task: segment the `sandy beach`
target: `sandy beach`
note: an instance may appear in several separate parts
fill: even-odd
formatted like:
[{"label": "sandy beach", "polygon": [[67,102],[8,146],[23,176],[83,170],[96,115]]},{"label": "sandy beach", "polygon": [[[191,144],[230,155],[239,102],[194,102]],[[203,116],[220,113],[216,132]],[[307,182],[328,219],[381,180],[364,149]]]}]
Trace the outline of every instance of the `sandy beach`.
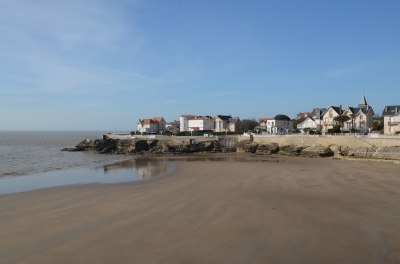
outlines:
[{"label": "sandy beach", "polygon": [[126,184],[78,185],[52,188],[0,196],[0,263],[400,263],[400,165],[386,162],[354,161],[276,156],[255,157],[267,161],[243,162],[203,161],[177,162],[173,173],[154,180]]}]

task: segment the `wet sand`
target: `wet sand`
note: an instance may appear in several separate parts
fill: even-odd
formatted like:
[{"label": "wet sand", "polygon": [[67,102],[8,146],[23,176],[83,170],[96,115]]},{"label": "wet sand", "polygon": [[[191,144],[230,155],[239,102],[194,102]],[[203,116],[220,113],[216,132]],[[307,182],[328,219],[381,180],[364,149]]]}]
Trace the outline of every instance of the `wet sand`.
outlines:
[{"label": "wet sand", "polygon": [[274,156],[264,158],[272,162],[253,162],[195,161],[177,163],[176,168],[171,174],[154,180],[126,184],[68,186],[0,196],[0,263],[400,263],[400,164],[359,161],[341,161],[329,159],[295,158]]}]

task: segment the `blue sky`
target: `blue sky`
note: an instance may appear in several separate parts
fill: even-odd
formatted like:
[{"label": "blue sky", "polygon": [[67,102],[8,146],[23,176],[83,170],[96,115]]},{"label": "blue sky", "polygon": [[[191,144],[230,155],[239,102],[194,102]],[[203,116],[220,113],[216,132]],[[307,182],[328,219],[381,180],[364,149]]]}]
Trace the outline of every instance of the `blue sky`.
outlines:
[{"label": "blue sky", "polygon": [[105,130],[130,131],[136,129],[138,119],[159,116],[171,121],[186,113],[201,115],[231,114],[243,118],[272,117],[280,113],[294,118],[299,111],[311,111],[313,107],[344,106],[357,106],[363,92],[376,113],[381,113],[385,105],[400,104],[400,15],[400,1],[205,1],[186,0],[134,1],[82,1],[0,0],[0,130]]}]

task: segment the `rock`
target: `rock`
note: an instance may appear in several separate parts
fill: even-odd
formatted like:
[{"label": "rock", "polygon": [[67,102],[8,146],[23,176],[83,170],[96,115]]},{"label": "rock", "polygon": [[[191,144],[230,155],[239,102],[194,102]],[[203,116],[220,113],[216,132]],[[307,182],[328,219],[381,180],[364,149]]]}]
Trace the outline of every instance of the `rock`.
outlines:
[{"label": "rock", "polygon": [[334,154],[334,153],[331,149],[318,144],[315,144],[302,150],[301,153],[302,156],[311,157],[326,157],[333,156]]},{"label": "rock", "polygon": [[279,154],[294,156],[302,155],[301,154],[301,152],[305,149],[311,146],[303,145],[289,144],[291,145],[284,145],[279,148]]},{"label": "rock", "polygon": [[106,148],[112,149],[115,150],[117,140],[113,139],[86,139],[79,143],[76,147],[82,149],[86,151],[94,151],[99,152]]},{"label": "rock", "polygon": [[148,151],[150,148],[147,141],[145,140],[135,140],[125,139],[123,140],[119,140],[117,143],[117,152],[123,154],[130,154],[139,153],[143,151]]},{"label": "rock", "polygon": [[261,143],[263,144],[259,144],[256,151],[256,154],[264,155],[268,155],[275,154],[279,152],[279,145],[276,143]]},{"label": "rock", "polygon": [[255,142],[251,141],[240,141],[237,146],[237,152],[244,152],[255,153],[259,144]]},{"label": "rock", "polygon": [[378,147],[375,152],[372,156],[372,158],[379,159],[383,159],[400,160],[400,146],[394,146],[392,147]]},{"label": "rock", "polygon": [[338,149],[338,153],[342,156],[352,157],[357,158],[372,158],[372,157],[376,150],[376,148],[360,147],[354,147],[344,146],[340,146]]},{"label": "rock", "polygon": [[158,145],[156,144],[160,141],[159,140],[153,139],[151,140],[147,140],[147,145],[148,143],[149,148],[153,148],[154,147]]},{"label": "rock", "polygon": [[169,144],[164,142],[161,146],[162,146],[162,151],[165,152],[169,152],[170,151],[170,147]]},{"label": "rock", "polygon": [[100,150],[100,154],[110,153],[114,151],[116,149],[113,147],[108,147],[104,148],[101,152]]},{"label": "rock", "polygon": [[71,151],[69,152],[76,151],[84,151],[84,149],[82,148],[75,147],[71,148],[64,148],[60,150],[63,151]]}]

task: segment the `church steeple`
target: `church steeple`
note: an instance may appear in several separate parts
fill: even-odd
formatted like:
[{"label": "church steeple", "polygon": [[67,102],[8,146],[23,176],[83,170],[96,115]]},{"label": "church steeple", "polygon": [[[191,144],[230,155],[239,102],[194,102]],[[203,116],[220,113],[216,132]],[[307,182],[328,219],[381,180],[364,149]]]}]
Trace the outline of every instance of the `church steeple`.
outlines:
[{"label": "church steeple", "polygon": [[368,104],[367,103],[363,92],[360,102],[360,103],[358,107],[361,108],[366,108]]}]

